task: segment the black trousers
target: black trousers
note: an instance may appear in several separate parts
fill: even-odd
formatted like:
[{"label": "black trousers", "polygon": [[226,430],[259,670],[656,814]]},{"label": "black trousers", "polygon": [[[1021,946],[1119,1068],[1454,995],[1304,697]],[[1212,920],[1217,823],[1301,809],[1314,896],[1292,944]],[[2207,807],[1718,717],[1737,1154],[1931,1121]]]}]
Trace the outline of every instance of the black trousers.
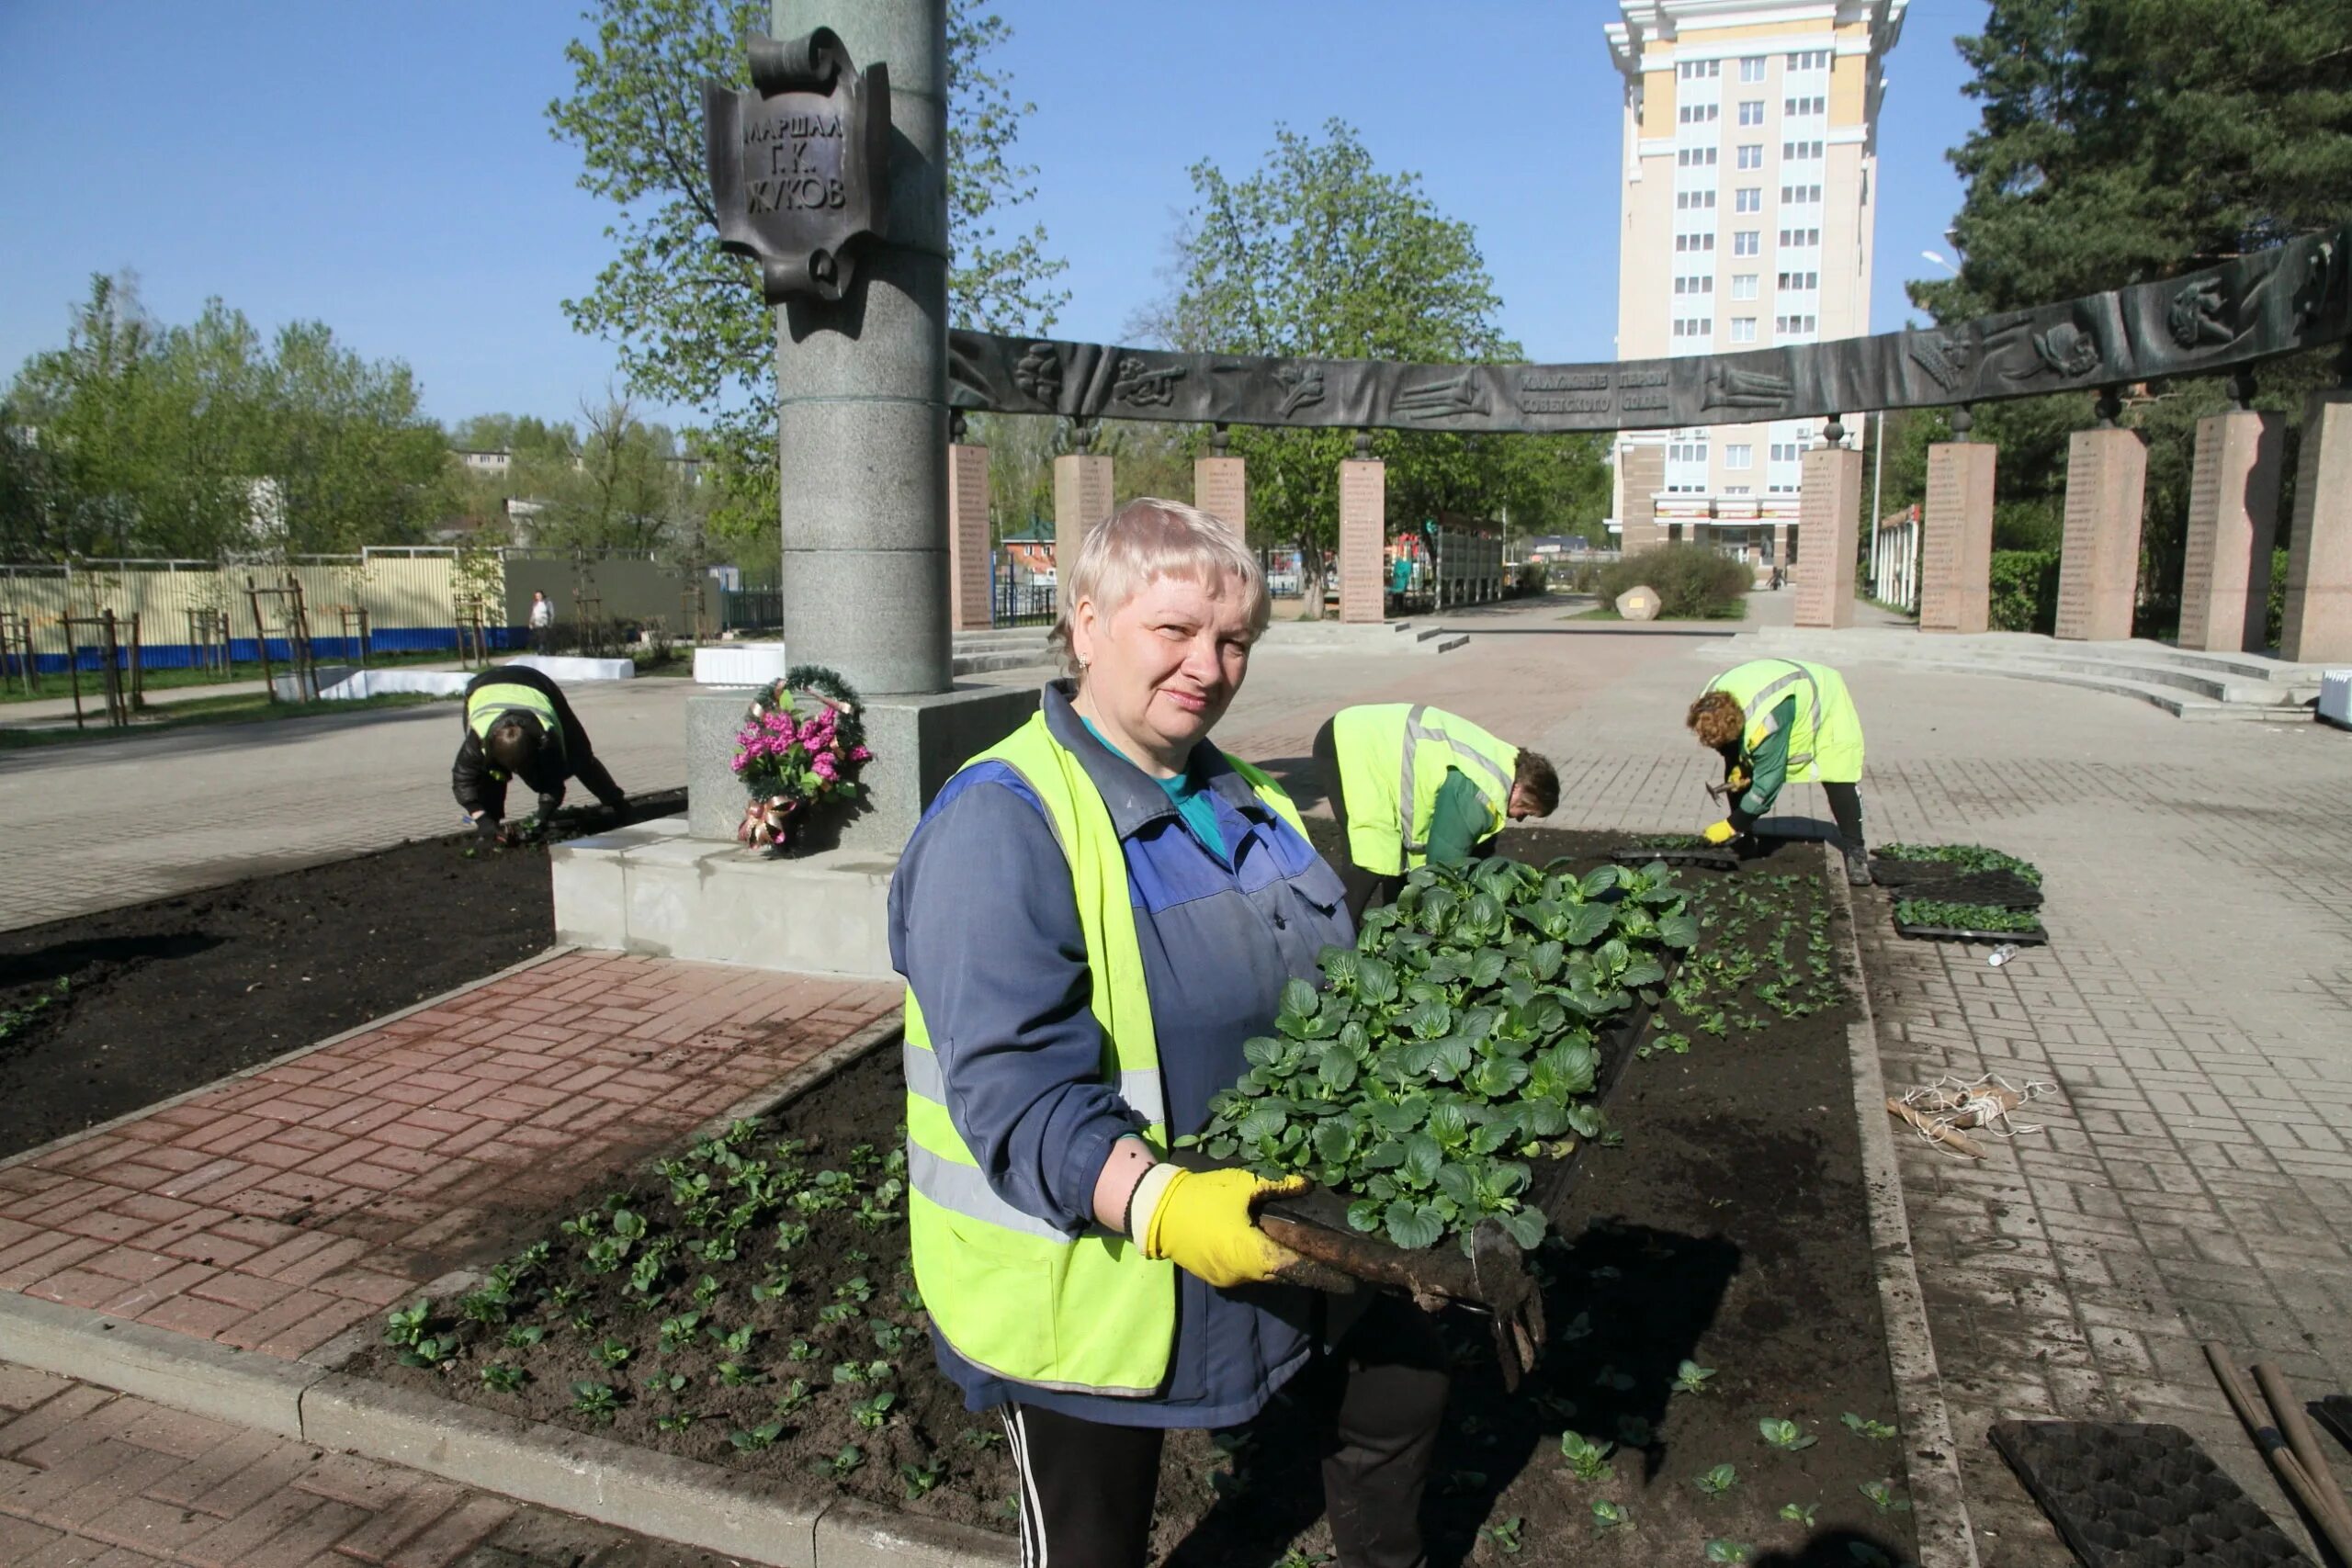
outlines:
[{"label": "black trousers", "polygon": [[1405,883],[1402,874],[1383,875],[1355,865],[1347,845],[1347,807],[1336,750],[1333,721],[1326,720],[1315,735],[1311,749],[1324,793],[1340,832],[1340,847],[1333,863],[1342,880],[1351,921],[1360,926],[1365,911],[1375,903],[1391,903]]},{"label": "black trousers", "polygon": [[1850,783],[1825,783],[1821,786],[1838,829],[1843,847],[1850,856],[1866,852],[1863,825],[1862,807],[1858,785]]},{"label": "black trousers", "polygon": [[[1419,1516],[1450,1382],[1442,1341],[1429,1317],[1400,1298],[1382,1295],[1331,1353],[1300,1373],[1299,1393],[1324,1413],[1321,1466],[1331,1532],[1343,1568],[1420,1568],[1426,1562]],[[1018,1477],[1023,1568],[1140,1568],[1146,1562],[1164,1432],[1159,1428],[1114,1427],[1016,1404],[1001,1409]]]}]

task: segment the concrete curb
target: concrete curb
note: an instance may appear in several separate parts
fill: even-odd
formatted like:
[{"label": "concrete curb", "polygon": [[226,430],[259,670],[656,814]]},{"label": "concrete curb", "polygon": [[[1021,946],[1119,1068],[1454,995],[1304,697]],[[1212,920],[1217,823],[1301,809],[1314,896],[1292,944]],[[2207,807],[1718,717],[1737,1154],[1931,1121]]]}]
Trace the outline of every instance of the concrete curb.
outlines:
[{"label": "concrete curb", "polygon": [[[173,1408],[424,1472],[461,1484],[772,1568],[863,1568],[888,1563],[922,1568],[1005,1568],[1018,1561],[1017,1542],[989,1532],[835,1496],[810,1500],[771,1480],[345,1374],[337,1369],[377,1340],[380,1325],[368,1319],[300,1361],[287,1361],[17,1292],[0,1292],[0,1359],[130,1394]],[[766,1113],[899,1037],[899,1021],[888,1017],[832,1044],[775,1084],[765,1086],[696,1129],[712,1134],[736,1119]],[[501,976],[493,976],[362,1026],[363,1030],[435,1004]],[[436,1296],[465,1289],[479,1276],[462,1269],[427,1287]],[[361,1032],[355,1029],[274,1060],[285,1061]],[[570,950],[560,947],[514,968],[526,968]]]},{"label": "concrete curb", "polygon": [[1840,976],[1853,992],[1860,1019],[1848,1032],[1874,1266],[1901,1428],[1921,1568],[1979,1568],[1979,1560],[1923,1296],[1914,1262],[1903,1186],[1887,1112],[1878,1043],[1851,897],[1838,844],[1826,839],[1822,848],[1827,874],[1845,919],[1839,942]]}]

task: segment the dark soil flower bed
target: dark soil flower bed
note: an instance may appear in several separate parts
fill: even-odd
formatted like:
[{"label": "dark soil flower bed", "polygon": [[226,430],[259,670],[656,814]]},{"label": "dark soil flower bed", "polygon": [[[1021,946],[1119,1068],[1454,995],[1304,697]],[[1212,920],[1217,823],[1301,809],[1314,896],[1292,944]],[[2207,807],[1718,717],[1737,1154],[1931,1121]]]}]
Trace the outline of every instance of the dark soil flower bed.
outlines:
[{"label": "dark soil flower bed", "polygon": [[[1645,1059],[1629,1064],[1610,1103],[1611,1131],[1548,1208],[1554,1235],[1538,1253],[1555,1340],[1529,1383],[1505,1395],[1478,1321],[1449,1322],[1460,1369],[1430,1507],[1438,1559],[1645,1564],[1714,1561],[1862,1563],[1907,1560],[1912,1540],[1872,1266],[1846,1041],[1850,1014],[1827,956],[1834,898],[1813,845],[1792,845],[1691,890],[1705,936],[1659,1003]],[[506,1264],[489,1292],[387,1325],[400,1338],[351,1369],[397,1383],[707,1461],[1009,1531],[1011,1474],[992,1417],[971,1416],[934,1370],[907,1267],[897,1163],[903,1100],[895,1052],[886,1046],[726,1143],[687,1152],[622,1193],[584,1191],[560,1213],[522,1214],[480,1265]],[[1164,1461],[1155,1546],[1171,1561],[1195,1564],[1312,1564],[1327,1551],[1313,1433],[1286,1396],[1245,1433],[1175,1435]],[[1538,864],[1562,854],[1600,864],[1614,840],[1514,830],[1503,851]]]}]

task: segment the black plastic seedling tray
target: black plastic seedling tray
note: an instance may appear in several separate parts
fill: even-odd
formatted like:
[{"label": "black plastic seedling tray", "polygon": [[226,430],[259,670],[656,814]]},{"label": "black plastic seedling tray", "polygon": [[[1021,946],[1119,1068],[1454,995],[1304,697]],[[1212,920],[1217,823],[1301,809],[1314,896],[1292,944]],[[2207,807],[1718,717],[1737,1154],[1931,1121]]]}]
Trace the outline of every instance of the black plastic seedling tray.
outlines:
[{"label": "black plastic seedling tray", "polygon": [[1918,940],[1972,942],[2011,944],[2021,947],[2048,945],[2049,938],[2046,930],[2038,929],[2030,931],[1982,931],[1970,928],[1912,924],[1897,919],[1894,923],[1899,935]]},{"label": "black plastic seedling tray", "polygon": [[2352,1450],[2352,1395],[2338,1393],[2308,1403],[2306,1408],[2309,1413],[2325,1426],[2348,1450]]},{"label": "black plastic seedling tray", "polygon": [[1609,858],[1617,863],[1638,866],[1659,861],[1670,866],[1697,869],[1733,870],[1739,864],[1739,857],[1732,849],[1701,845],[1689,847],[1651,848],[1628,844],[1611,851]]},{"label": "black plastic seedling tray", "polygon": [[1993,1424],[1989,1438],[2086,1568],[2310,1568],[2310,1561],[2256,1503],[2177,1427],[2169,1425],[2007,1421]]},{"label": "black plastic seedling tray", "polygon": [[2011,872],[2001,870],[1956,874],[1947,866],[1939,866],[1939,875],[1910,874],[1924,868],[1924,863],[1875,860],[1871,863],[1873,882],[1899,891],[1900,897],[1943,902],[1986,905],[2022,909],[2039,908],[2044,900],[2041,887]]}]

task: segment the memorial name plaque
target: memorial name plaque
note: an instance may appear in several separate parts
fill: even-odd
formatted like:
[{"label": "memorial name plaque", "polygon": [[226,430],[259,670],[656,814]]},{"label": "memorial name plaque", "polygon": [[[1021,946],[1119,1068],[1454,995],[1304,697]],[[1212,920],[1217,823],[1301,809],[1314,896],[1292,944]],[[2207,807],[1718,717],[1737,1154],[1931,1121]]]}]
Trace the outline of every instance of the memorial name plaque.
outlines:
[{"label": "memorial name plaque", "polygon": [[879,235],[887,220],[888,159],[891,125],[888,67],[878,62],[859,73],[834,32],[821,28],[797,40],[750,39],[752,93],[737,93],[717,83],[705,85],[707,166],[723,250],[760,263],[763,298],[772,306],[796,297],[838,301],[850,283],[860,246]]}]

